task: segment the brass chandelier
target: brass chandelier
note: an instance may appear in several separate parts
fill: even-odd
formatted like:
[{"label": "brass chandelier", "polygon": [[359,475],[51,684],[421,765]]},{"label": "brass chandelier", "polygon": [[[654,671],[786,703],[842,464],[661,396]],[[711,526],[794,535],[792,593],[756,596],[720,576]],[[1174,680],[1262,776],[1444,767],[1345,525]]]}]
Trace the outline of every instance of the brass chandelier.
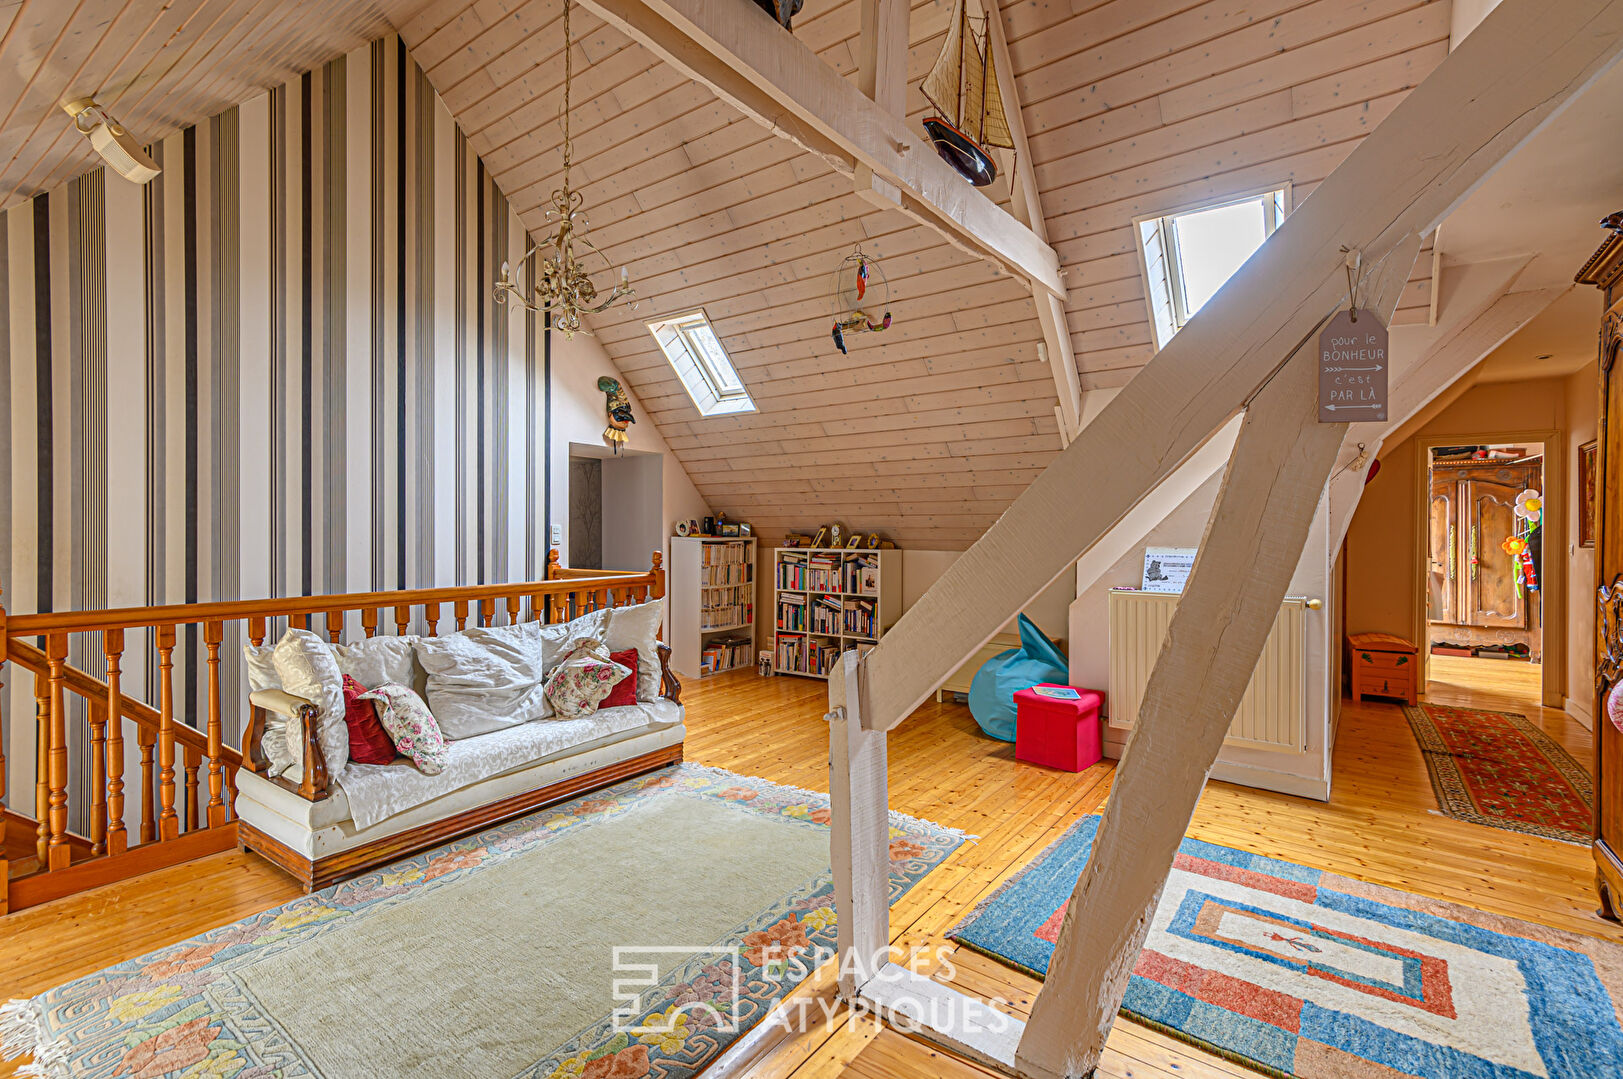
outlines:
[{"label": "brass chandelier", "polygon": [[[570,339],[577,332],[591,333],[581,326],[581,313],[600,313],[621,300],[630,300],[635,294],[626,268],[620,268],[619,280],[607,297],[601,298],[586,266],[576,253],[577,247],[612,268],[606,256],[584,235],[588,223],[582,209],[585,196],[569,186],[572,149],[570,129],[570,98],[572,75],[570,16],[572,0],[563,0],[564,76],[561,118],[563,131],[562,154],[563,175],[562,188],[554,191],[548,217],[557,221],[555,234],[527,250],[516,275],[504,260],[493,291],[497,303],[514,302],[530,311],[551,310],[554,325]],[[536,281],[526,288],[522,266],[539,253]]]}]

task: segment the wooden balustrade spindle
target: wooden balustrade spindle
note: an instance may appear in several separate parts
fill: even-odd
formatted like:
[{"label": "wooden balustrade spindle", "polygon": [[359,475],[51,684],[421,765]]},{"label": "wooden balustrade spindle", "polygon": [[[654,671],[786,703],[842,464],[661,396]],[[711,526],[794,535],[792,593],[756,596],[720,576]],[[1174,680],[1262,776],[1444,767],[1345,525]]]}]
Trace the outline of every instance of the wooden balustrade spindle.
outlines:
[{"label": "wooden balustrade spindle", "polygon": [[425,603],[424,610],[424,615],[428,635],[433,636],[437,635],[437,628],[440,618],[441,603]]},{"label": "wooden balustrade spindle", "polygon": [[334,644],[340,643],[342,635],[345,615],[343,611],[330,611],[327,615],[327,632],[328,642]]},{"label": "wooden balustrade spindle", "polygon": [[40,868],[46,868],[48,864],[49,828],[48,819],[49,813],[50,721],[50,705],[49,684],[44,673],[37,673],[35,678],[36,736],[36,779],[35,802],[36,834],[36,859]]},{"label": "wooden balustrade spindle", "polygon": [[139,725],[136,730],[140,751],[141,785],[141,810],[140,837],[142,844],[151,842],[157,837],[157,831],[154,798],[154,750],[157,734],[144,725]]},{"label": "wooden balustrade spindle", "polygon": [[174,625],[166,625],[156,629],[160,679],[160,725],[158,733],[159,793],[159,837],[163,840],[179,838],[179,819],[175,810],[176,785],[175,780],[175,743],[174,728],[173,653],[176,636]]},{"label": "wooden balustrade spindle", "polygon": [[[208,800],[206,819],[208,828],[222,826],[226,821],[226,807],[223,797],[223,760],[220,671],[220,648],[223,637],[223,623],[217,620],[204,623],[204,639],[207,651],[208,686],[207,691],[207,709]],[[190,803],[188,812],[195,818],[195,803]]]},{"label": "wooden balustrade spindle", "polygon": [[397,635],[404,636],[408,632],[411,619],[411,607],[407,605],[400,605],[395,607],[395,620]]},{"label": "wooden balustrade spindle", "polygon": [[480,625],[489,627],[495,623],[495,598],[486,598],[481,600],[479,604],[480,620]]},{"label": "wooden balustrade spindle", "polygon": [[104,701],[89,701],[88,720],[91,730],[91,781],[90,836],[92,843],[92,855],[99,857],[106,853],[107,808],[106,791],[106,730],[108,715]]},{"label": "wooden balustrade spindle", "polygon": [[124,631],[120,629],[104,630],[104,650],[106,657],[106,681],[108,686],[106,708],[110,729],[106,750],[108,826],[106,848],[108,855],[122,854],[127,848],[128,841],[124,820],[124,751],[120,660],[124,646]]},{"label": "wooden balustrade spindle", "polygon": [[456,628],[459,631],[463,630],[466,624],[469,612],[469,601],[461,599],[453,601],[453,609]]},{"label": "wooden balustrade spindle", "polygon": [[361,610],[361,621],[364,634],[368,638],[373,637],[377,631],[379,612],[375,607]]},{"label": "wooden balustrade spindle", "polygon": [[506,596],[506,610],[510,625],[517,625],[520,621],[520,616],[522,611],[523,597],[519,595]]},{"label": "wooden balustrade spindle", "polygon": [[263,616],[251,616],[248,620],[248,636],[250,643],[257,647],[263,646],[267,631],[267,619]]},{"label": "wooden balustrade spindle", "polygon": [[49,721],[50,743],[49,768],[49,801],[50,833],[48,853],[49,869],[54,870],[69,866],[72,851],[67,839],[68,798],[67,794],[68,762],[64,687],[64,670],[69,640],[64,632],[47,636],[47,655],[49,679]]},{"label": "wooden balustrade spindle", "polygon": [[188,832],[197,830],[199,822],[199,777],[202,761],[202,753],[194,747],[186,746],[185,751],[185,814],[186,828]]}]

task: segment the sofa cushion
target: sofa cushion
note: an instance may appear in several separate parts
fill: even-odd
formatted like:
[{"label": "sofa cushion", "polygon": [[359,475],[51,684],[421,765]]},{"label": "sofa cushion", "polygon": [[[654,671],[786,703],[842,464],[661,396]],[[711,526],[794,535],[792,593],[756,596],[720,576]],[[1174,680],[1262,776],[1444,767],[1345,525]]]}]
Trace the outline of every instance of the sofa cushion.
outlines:
[{"label": "sofa cushion", "polygon": [[614,663],[627,668],[631,672],[614,685],[609,693],[599,704],[599,708],[618,707],[637,703],[636,694],[637,686],[638,654],[635,648],[611,653],[609,659]]},{"label": "sofa cushion", "polygon": [[353,677],[365,687],[374,687],[386,684],[405,685],[420,693],[424,675],[416,657],[415,642],[420,638],[408,636],[381,636],[362,639],[352,644],[331,646],[341,672]]},{"label": "sofa cushion", "polygon": [[634,671],[612,661],[606,648],[600,641],[589,638],[579,642],[547,678],[545,691],[547,700],[558,717],[566,719],[577,718],[593,713],[620,681],[632,675]]},{"label": "sofa cushion", "polygon": [[[287,692],[315,704],[319,708],[318,739],[330,779],[340,776],[348,761],[349,734],[346,721],[341,672],[330,647],[312,631],[289,628],[273,650],[272,660],[282,688]],[[291,723],[287,725],[289,747],[295,761],[302,766],[302,743],[298,736],[298,723]]]},{"label": "sofa cushion", "polygon": [[637,605],[610,609],[606,634],[601,638],[611,652],[634,648],[638,651],[637,697],[639,701],[649,702],[658,698],[661,684],[661,667],[657,652],[659,632],[663,608],[663,600],[658,599]]},{"label": "sofa cushion", "polygon": [[546,674],[568,643],[579,637],[598,637],[608,614],[598,610],[564,624],[548,625],[536,621],[501,627],[473,628],[444,636],[416,638],[414,649],[419,663],[427,673],[426,701],[447,740],[455,741],[503,729],[552,714],[543,690]]},{"label": "sofa cushion", "polygon": [[348,673],[342,677],[346,709],[346,722],[349,733],[349,753],[351,761],[363,763],[389,764],[397,755],[395,744],[381,723],[371,699],[366,699],[367,688]]},{"label": "sofa cushion", "polygon": [[282,688],[272,657],[275,645],[256,646],[250,643],[244,645],[243,650],[249,693]]},{"label": "sofa cushion", "polygon": [[447,757],[447,746],[436,720],[420,697],[409,686],[387,683],[361,695],[361,700],[370,702],[375,706],[377,718],[400,753],[411,759],[424,775],[437,775],[444,769]]}]

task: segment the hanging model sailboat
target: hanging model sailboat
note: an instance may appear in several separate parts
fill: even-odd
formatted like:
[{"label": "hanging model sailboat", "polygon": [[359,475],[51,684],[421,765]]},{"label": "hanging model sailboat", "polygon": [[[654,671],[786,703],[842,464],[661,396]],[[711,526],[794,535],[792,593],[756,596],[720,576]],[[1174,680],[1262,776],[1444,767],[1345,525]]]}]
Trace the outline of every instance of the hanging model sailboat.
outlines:
[{"label": "hanging model sailboat", "polygon": [[985,187],[994,181],[998,171],[989,151],[993,147],[1014,149],[985,26],[981,19],[982,31],[978,36],[966,11],[965,0],[957,0],[943,49],[920,87],[924,95],[938,112],[922,122],[940,157],[974,186]]}]

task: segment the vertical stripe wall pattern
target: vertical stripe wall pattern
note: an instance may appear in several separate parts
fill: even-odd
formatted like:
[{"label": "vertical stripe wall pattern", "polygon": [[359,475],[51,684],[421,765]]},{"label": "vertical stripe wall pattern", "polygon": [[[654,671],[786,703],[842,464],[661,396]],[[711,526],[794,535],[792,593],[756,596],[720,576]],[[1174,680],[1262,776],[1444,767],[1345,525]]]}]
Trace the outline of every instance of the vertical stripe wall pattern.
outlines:
[{"label": "vertical stripe wall pattern", "polygon": [[[0,413],[9,423],[0,443],[0,591],[7,610],[24,612],[475,583],[533,576],[544,565],[546,452],[541,319],[493,302],[490,284],[501,261],[519,261],[527,240],[520,222],[400,41],[389,36],[149,148],[164,171],[143,188],[100,169],[0,215]],[[34,740],[31,678],[0,667],[0,714],[9,772],[8,802],[31,813]],[[194,629],[177,639],[175,685],[180,718],[200,727],[206,714],[202,640]],[[148,635],[131,634],[123,665],[126,689],[156,700],[156,661]],[[239,634],[223,648],[226,735],[236,740],[244,717]],[[71,661],[98,674],[105,664],[87,636]],[[87,749],[74,741],[75,779],[88,775]]]}]

